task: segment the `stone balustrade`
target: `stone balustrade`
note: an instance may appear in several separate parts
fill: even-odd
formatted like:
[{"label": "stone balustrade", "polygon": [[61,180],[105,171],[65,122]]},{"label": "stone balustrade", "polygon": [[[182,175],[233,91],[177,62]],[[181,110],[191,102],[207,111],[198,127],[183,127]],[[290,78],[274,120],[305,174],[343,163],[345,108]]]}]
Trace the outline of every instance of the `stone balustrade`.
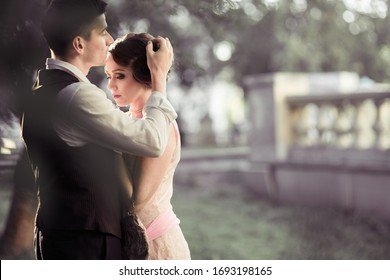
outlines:
[{"label": "stone balustrade", "polygon": [[363,92],[344,94],[339,93],[331,94],[292,96],[285,97],[290,117],[290,139],[288,155],[289,160],[317,160],[337,162],[350,160],[354,162],[375,161],[379,164],[390,164],[390,91],[375,91],[373,92]]},{"label": "stone balustrade", "polygon": [[350,73],[275,73],[248,77],[245,81],[251,127],[249,138],[249,150],[248,158],[251,168],[246,172],[247,184],[260,193],[278,201],[324,207],[339,208],[390,221],[390,89],[361,91],[360,78]]}]

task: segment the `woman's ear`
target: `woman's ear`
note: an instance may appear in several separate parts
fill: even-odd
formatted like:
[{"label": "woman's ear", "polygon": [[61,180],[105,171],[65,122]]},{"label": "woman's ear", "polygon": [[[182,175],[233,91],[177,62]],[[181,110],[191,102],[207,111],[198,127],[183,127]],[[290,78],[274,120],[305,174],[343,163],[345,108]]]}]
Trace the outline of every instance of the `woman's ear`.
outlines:
[{"label": "woman's ear", "polygon": [[72,44],[73,48],[77,53],[82,54],[84,50],[84,39],[82,37],[78,36],[74,38]]}]

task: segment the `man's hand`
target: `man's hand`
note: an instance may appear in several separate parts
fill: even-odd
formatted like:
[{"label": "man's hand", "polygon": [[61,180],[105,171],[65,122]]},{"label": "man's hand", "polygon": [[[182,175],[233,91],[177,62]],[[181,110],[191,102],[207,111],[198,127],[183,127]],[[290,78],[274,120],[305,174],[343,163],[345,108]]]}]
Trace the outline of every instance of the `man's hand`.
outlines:
[{"label": "man's hand", "polygon": [[158,43],[159,49],[156,51],[153,50],[153,44],[151,40],[146,47],[147,59],[147,63],[151,73],[152,89],[153,91],[157,91],[161,93],[165,94],[166,88],[167,75],[169,71],[172,66],[173,60],[173,49],[171,44],[168,38],[164,38],[159,36],[153,41]]}]

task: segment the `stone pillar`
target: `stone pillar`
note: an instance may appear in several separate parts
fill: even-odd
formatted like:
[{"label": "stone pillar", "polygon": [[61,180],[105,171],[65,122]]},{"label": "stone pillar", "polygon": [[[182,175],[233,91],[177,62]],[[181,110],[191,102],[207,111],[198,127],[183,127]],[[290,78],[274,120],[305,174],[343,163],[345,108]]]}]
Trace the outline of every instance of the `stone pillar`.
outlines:
[{"label": "stone pillar", "polygon": [[248,137],[248,143],[250,147],[249,160],[256,162],[265,162],[274,161],[276,158],[275,149],[276,151],[275,126],[274,127],[275,120],[274,107],[275,107],[273,94],[273,75],[267,75],[251,76],[246,78],[244,82],[245,86],[249,111],[249,115],[250,127]]},{"label": "stone pillar", "polygon": [[249,159],[254,162],[268,162],[281,161],[286,159],[291,141],[291,132],[290,115],[286,100],[286,97],[290,95],[302,95],[324,93],[328,92],[332,94],[336,92],[341,93],[356,90],[359,84],[359,78],[356,73],[342,72],[333,72],[331,73],[283,73],[263,74],[248,76],[244,81],[245,91],[249,108],[249,118],[251,125],[248,142],[251,149]]},{"label": "stone pillar", "polygon": [[247,98],[249,106],[249,116],[251,124],[251,128],[249,136],[249,144],[251,149],[250,160],[254,162],[272,162],[285,159],[286,158],[291,136],[290,131],[289,113],[286,101],[286,96],[292,94],[299,95],[308,93],[308,84],[306,74],[274,73],[276,74],[266,74],[247,77],[244,82],[245,83]]}]

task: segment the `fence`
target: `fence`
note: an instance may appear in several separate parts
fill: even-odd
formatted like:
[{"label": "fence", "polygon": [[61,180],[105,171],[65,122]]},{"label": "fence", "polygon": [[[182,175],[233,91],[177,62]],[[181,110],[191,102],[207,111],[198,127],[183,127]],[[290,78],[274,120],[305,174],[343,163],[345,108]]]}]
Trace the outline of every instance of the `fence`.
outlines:
[{"label": "fence", "polygon": [[311,80],[311,74],[282,74],[282,78],[276,74],[249,77],[246,81],[246,91],[250,107],[250,116],[252,125],[248,158],[258,175],[267,185],[259,190],[255,178],[251,182],[252,187],[276,200],[281,201],[318,206],[337,207],[383,218],[390,220],[390,91],[368,90],[362,91],[356,86],[348,88],[343,86],[342,75],[335,73],[331,74],[316,74],[315,81],[320,81],[328,87],[322,87]]},{"label": "fence", "polygon": [[286,98],[291,122],[290,130],[292,135],[288,158],[294,160],[304,160],[339,163],[346,162],[350,164],[389,166],[390,160],[390,92],[371,91],[347,94],[335,94],[296,96],[290,96]]}]

